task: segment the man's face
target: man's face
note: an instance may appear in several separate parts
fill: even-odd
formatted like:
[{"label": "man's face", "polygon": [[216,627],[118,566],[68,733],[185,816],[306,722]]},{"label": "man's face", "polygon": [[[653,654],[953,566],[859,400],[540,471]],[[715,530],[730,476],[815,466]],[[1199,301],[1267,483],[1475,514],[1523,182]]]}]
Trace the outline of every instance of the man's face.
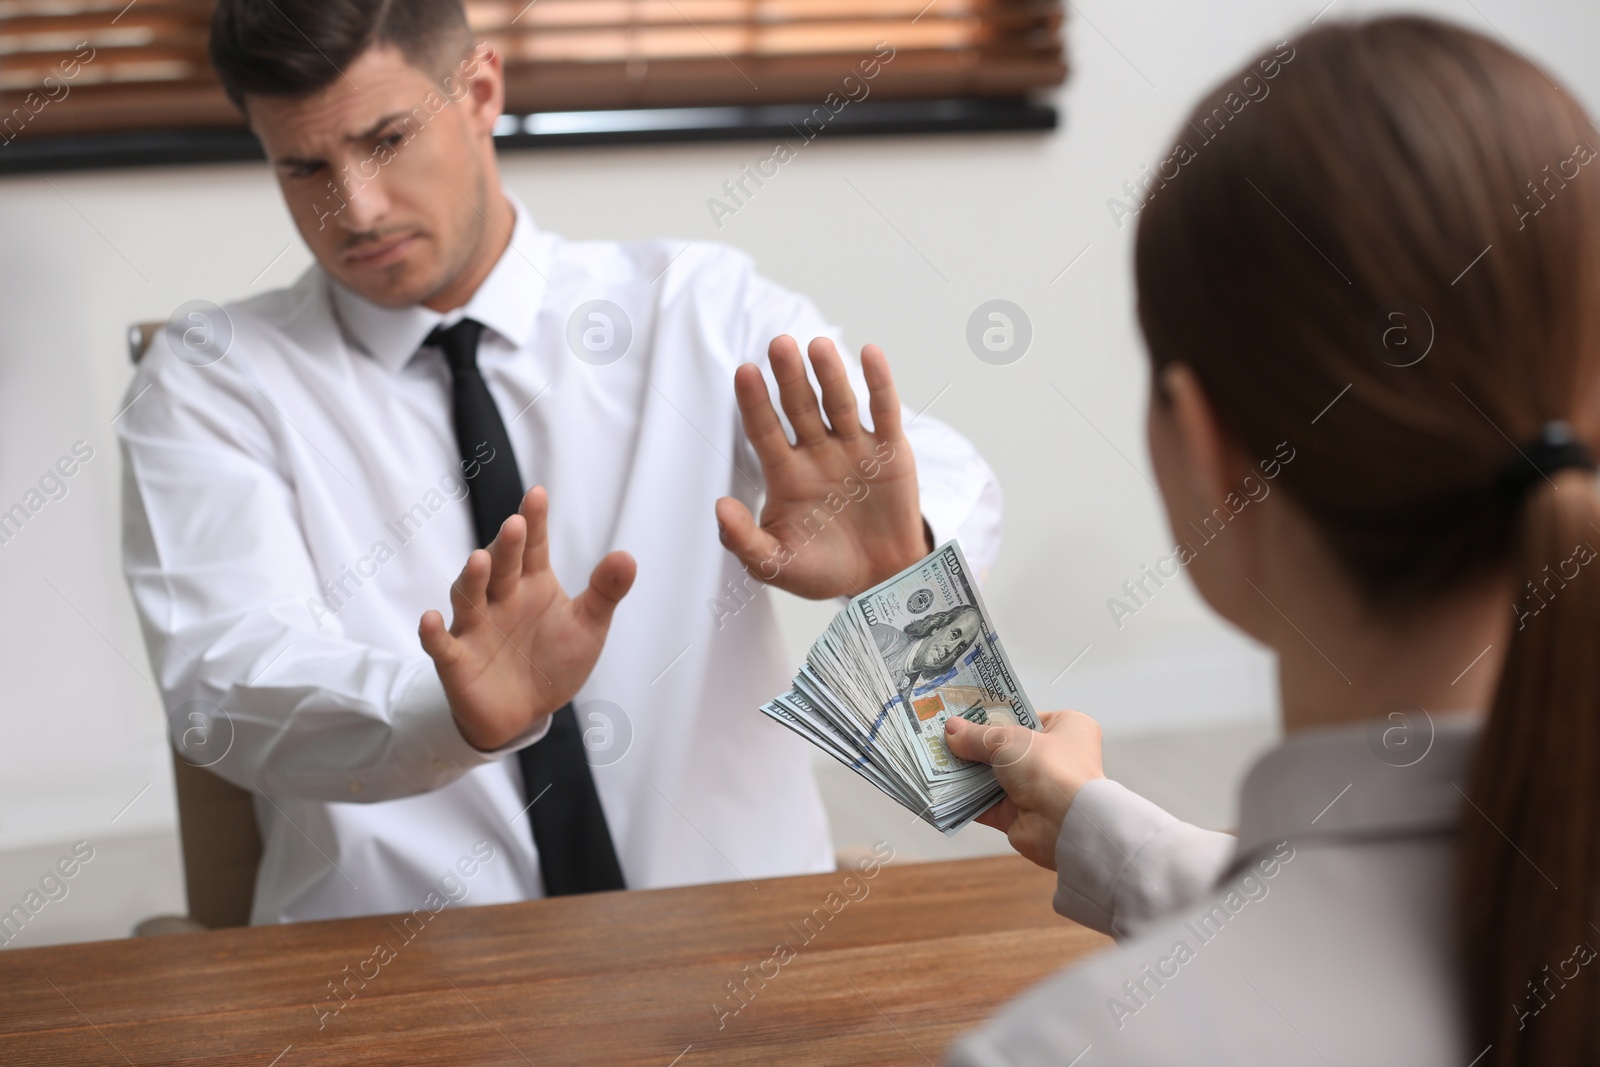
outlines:
[{"label": "man's face", "polygon": [[930,633],[925,639],[915,655],[914,666],[921,670],[948,668],[965,649],[971,645],[976,636],[979,623],[978,612],[971,610],[961,610],[947,623]]},{"label": "man's face", "polygon": [[492,129],[504,99],[498,59],[488,48],[462,57],[445,79],[410,64],[398,49],[381,45],[362,54],[325,90],[304,99],[251,96],[246,102],[251,125],[263,144],[298,230],[325,271],[353,291],[380,305],[397,308],[430,301],[473,261],[485,241],[493,165]]}]

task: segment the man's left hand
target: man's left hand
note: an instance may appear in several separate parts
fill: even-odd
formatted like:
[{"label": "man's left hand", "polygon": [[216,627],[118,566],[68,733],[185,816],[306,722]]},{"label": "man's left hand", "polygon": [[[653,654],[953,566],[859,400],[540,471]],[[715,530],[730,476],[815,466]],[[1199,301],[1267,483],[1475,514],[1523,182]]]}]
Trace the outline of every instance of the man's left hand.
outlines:
[{"label": "man's left hand", "polygon": [[821,390],[820,406],[795,339],[781,335],[770,344],[769,355],[782,406],[798,439],[791,446],[757,365],[745,364],[735,373],[735,390],[745,431],[761,463],[768,493],[759,526],[744,503],[726,496],[715,507],[722,542],[757,579],[813,600],[860,593],[908,567],[934,549],[920,510],[914,459],[901,425],[900,404],[884,353],[874,344],[862,349],[861,364],[868,387],[872,429],[863,428],[845,366],[832,341],[818,337],[809,346],[810,361]]}]

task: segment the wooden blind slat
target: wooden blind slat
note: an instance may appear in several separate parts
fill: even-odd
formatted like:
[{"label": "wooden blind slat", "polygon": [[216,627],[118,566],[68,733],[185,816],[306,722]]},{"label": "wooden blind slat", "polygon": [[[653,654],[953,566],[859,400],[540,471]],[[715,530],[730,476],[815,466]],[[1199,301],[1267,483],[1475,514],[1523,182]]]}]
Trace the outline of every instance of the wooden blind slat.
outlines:
[{"label": "wooden blind slat", "polygon": [[744,0],[539,0],[530,6],[511,0],[478,0],[468,4],[469,19],[479,32],[512,28],[527,31],[563,26],[708,25],[726,24],[763,25],[810,21],[889,20],[902,24],[995,17],[1010,13],[1043,13],[1059,5],[1031,0],[943,0],[932,6],[916,0],[881,0],[875,3],[856,0],[785,0],[781,3],[751,3]]},{"label": "wooden blind slat", "polygon": [[[871,91],[879,99],[1019,96],[1060,82],[1066,74],[1061,45],[1062,6],[1058,0],[838,0],[534,0],[467,0],[473,28],[499,51],[505,63],[508,110],[515,112],[643,107],[820,102],[884,42],[894,48],[893,60],[881,63]],[[216,83],[206,51],[212,0],[0,0],[0,147],[24,125],[36,134],[242,125]],[[56,86],[49,106],[39,107],[42,86]]]}]

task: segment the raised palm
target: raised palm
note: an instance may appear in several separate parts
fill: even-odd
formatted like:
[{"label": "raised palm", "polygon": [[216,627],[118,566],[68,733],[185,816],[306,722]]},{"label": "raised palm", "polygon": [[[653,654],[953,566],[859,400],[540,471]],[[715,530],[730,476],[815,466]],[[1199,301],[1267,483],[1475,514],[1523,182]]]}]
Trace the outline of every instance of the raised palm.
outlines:
[{"label": "raised palm", "polygon": [[606,639],[614,609],[634,581],[636,566],[631,556],[618,550],[604,557],[592,572],[588,588],[574,599],[565,594],[548,563],[547,496],[540,486],[525,494],[518,514],[509,517],[490,546],[473,552],[450,591],[453,617],[448,631],[438,610],[424,613],[418,630],[423,647],[433,660],[462,736],[478,749],[494,750],[530,731],[573,697],[591,673]]},{"label": "raised palm", "polygon": [[763,469],[767,494],[759,525],[744,504],[730,496],[717,501],[716,512],[722,541],[758,579],[801,596],[822,598],[859,593],[911,565],[933,548],[921,516],[914,458],[902,427],[899,401],[884,353],[875,344],[863,348],[861,362],[868,389],[872,428],[863,427],[843,361],[830,339],[818,338],[809,345],[810,362],[821,390],[820,406],[795,339],[782,335],[770,344],[769,358],[783,408],[796,435],[795,444],[789,442],[758,367],[747,363],[735,373],[735,390],[744,427]]}]

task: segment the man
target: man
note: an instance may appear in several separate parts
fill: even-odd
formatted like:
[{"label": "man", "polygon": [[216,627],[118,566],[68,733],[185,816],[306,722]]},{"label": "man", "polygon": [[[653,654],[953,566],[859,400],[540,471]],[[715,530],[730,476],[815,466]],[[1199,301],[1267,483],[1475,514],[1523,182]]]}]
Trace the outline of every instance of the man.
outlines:
[{"label": "man", "polygon": [[900,669],[895,676],[895,688],[908,695],[920,684],[932,685],[954,668],[961,655],[972,645],[981,631],[982,614],[976,607],[965,605],[915,620],[903,628],[879,623],[870,624],[870,630],[878,652],[886,663],[900,663]]},{"label": "man", "polygon": [[[541,231],[499,184],[491,135],[504,100],[499,57],[473,40],[457,0],[220,0],[213,25],[212,59],[266,151],[294,222],[318,261],[293,287],[234,304],[190,330],[170,329],[140,365],[118,427],[125,454],[125,565],[181,753],[254,792],[265,845],[252,916],[257,924],[413,909],[446,872],[460,871],[473,904],[561,893],[760,877],[832,869],[828,830],[803,745],[755,712],[789,676],[763,582],[815,599],[845,596],[886,578],[953,535],[982,569],[998,545],[999,497],[991,472],[965,441],[930,417],[903,417],[883,354],[868,346],[860,369],[843,362],[812,304],[758,276],[742,254],[706,243],[572,243]],[[815,391],[795,341],[780,335],[762,367],[740,364],[782,333],[808,337]],[[871,417],[857,421],[863,370]],[[433,610],[449,595],[452,623]]]}]

